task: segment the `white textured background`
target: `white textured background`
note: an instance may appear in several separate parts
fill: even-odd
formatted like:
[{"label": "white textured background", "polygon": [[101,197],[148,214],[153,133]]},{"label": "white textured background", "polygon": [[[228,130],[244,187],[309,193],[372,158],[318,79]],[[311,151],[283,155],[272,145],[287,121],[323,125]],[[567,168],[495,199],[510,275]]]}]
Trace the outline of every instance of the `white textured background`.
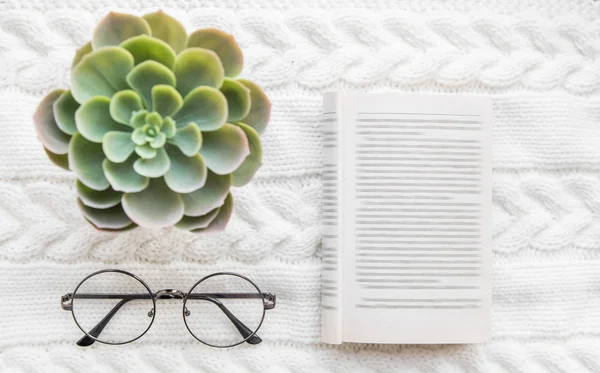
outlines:
[{"label": "white textured background", "polygon": [[[96,1],[0,0],[0,372],[399,372],[600,372],[600,1],[434,1],[223,0],[102,0]],[[333,89],[468,92],[489,93],[494,99],[494,271],[493,342],[479,346],[394,346],[348,345],[337,347],[319,345],[320,259],[320,140],[317,122],[322,92]],[[39,100],[52,89],[66,86],[73,50],[88,40],[97,21],[110,9],[142,13],[162,7],[191,29],[212,26],[234,33],[246,56],[244,75],[262,84],[274,103],[272,120],[264,138],[265,164],[251,185],[234,190],[235,213],[225,234],[199,236],[176,230],[141,229],[121,234],[101,233],[92,229],[78,214],[72,176],[49,163],[35,138],[31,115]],[[59,295],[73,290],[80,279],[97,268],[125,268],[143,277],[154,290],[170,286],[186,289],[203,275],[222,268],[248,274],[265,290],[277,293],[278,307],[268,313],[261,334],[264,344],[217,351],[203,346],[188,335],[178,312],[170,313],[164,302],[158,305],[156,322],[148,334],[132,345],[77,348],[73,343],[81,336],[68,313],[60,311]]]}]

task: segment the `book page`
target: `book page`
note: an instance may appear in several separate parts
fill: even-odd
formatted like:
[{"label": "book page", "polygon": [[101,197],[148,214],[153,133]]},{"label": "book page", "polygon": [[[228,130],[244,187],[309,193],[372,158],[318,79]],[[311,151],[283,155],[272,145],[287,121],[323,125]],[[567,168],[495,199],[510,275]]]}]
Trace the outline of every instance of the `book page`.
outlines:
[{"label": "book page", "polygon": [[344,234],[338,245],[343,248],[342,325],[342,341],[369,343],[475,343],[488,341],[491,331],[490,309],[491,305],[491,102],[489,98],[475,96],[380,93],[376,94],[340,94],[342,116],[339,140],[344,146],[340,168],[344,174],[341,186],[346,217],[340,230]]}]

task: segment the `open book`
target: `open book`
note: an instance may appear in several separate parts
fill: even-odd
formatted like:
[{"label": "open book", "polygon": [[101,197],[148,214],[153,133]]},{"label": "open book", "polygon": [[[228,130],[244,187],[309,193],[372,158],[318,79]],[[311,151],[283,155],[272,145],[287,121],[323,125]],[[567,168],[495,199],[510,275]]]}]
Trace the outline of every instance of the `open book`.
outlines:
[{"label": "open book", "polygon": [[491,331],[491,134],[492,107],[490,98],[478,96],[402,94],[394,93],[354,94],[348,93],[327,93],[324,98],[324,109],[321,121],[324,141],[323,158],[323,204],[322,341],[329,343],[345,342],[426,344],[441,343],[480,343],[489,339]]}]

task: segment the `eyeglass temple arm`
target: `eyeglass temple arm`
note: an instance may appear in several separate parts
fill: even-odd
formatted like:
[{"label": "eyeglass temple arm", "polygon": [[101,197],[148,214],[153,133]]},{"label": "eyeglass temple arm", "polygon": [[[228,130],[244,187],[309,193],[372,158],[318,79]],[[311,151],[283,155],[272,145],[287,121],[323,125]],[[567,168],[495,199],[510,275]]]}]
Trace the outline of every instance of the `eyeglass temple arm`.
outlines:
[{"label": "eyeglass temple arm", "polygon": [[209,296],[198,295],[194,294],[190,294],[187,299],[201,300],[205,300],[209,301],[217,306],[229,319],[244,338],[248,344],[258,344],[262,342],[262,339],[256,334],[252,335],[253,331],[250,329],[229,311],[229,309],[218,300]]},{"label": "eyeglass temple arm", "polygon": [[90,335],[97,338],[110,321],[114,316],[122,307],[123,305],[136,298],[130,297],[132,298],[125,298],[118,302],[98,324],[88,332],[89,335],[85,335],[79,340],[75,343],[79,346],[86,347],[91,345],[96,341],[89,336]]},{"label": "eyeglass temple arm", "polygon": [[[218,306],[221,310],[229,319],[244,338],[247,338],[246,342],[250,344],[258,344],[262,342],[262,340],[259,336],[255,334],[248,338],[252,333],[252,331],[228,310],[226,306],[216,299],[206,295],[198,294],[190,294],[189,299],[207,300]],[[135,299],[141,298],[137,294],[121,299],[101,321],[85,335],[77,342],[77,345],[84,347],[92,345],[95,341],[94,339],[89,336],[98,337],[113,317],[126,303]],[[72,306],[72,294],[68,294],[62,297],[62,308],[69,311]],[[116,295],[107,294],[106,296],[110,299]],[[268,309],[274,307],[274,301],[272,305],[268,305]]]}]

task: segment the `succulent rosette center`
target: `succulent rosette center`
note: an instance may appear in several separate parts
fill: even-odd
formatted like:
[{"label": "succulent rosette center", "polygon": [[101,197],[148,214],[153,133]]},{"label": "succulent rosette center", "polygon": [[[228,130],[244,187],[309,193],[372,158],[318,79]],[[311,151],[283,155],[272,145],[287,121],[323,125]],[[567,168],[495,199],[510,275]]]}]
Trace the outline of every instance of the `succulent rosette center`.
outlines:
[{"label": "succulent rosette center", "polygon": [[150,159],[154,158],[157,154],[157,149],[163,148],[166,144],[168,139],[173,139],[176,133],[176,126],[174,121],[170,117],[163,118],[159,113],[155,112],[148,113],[145,109],[133,113],[132,118],[139,121],[139,123],[143,123],[140,127],[136,127],[131,134],[131,140],[135,145],[135,151],[141,158]]},{"label": "succulent rosette center", "polygon": [[215,29],[202,29],[188,35],[179,22],[160,11],[140,17],[127,14],[111,13],[98,25],[90,42],[77,51],[72,67],[70,90],[52,92],[42,100],[34,117],[37,133],[50,159],[59,166],[73,171],[77,178],[78,203],[86,219],[99,229],[116,230],[127,229],[137,225],[156,228],[174,225],[180,228],[197,232],[223,230],[232,212],[231,186],[242,186],[249,182],[262,164],[260,135],[266,127],[270,114],[270,103],[262,90],[251,81],[236,78],[243,66],[242,52],[232,36]]},{"label": "succulent rosette center", "polygon": [[[134,113],[134,116],[143,116],[145,122],[141,127],[135,128],[131,135],[132,142],[136,144],[135,152],[143,158],[153,158],[156,154],[155,149],[160,149],[166,144],[167,138],[173,138],[175,134],[176,129],[174,121],[168,117],[164,118],[158,113],[155,112],[149,113],[145,110]],[[149,152],[153,155],[149,156],[145,152],[147,148],[154,150],[154,152]]]}]

